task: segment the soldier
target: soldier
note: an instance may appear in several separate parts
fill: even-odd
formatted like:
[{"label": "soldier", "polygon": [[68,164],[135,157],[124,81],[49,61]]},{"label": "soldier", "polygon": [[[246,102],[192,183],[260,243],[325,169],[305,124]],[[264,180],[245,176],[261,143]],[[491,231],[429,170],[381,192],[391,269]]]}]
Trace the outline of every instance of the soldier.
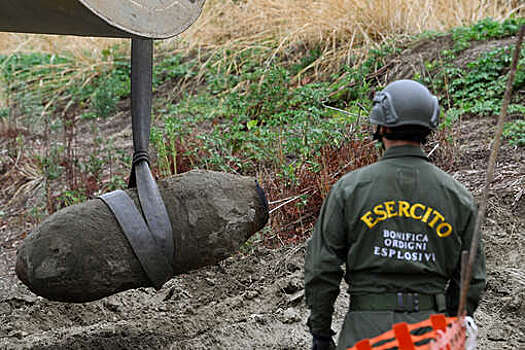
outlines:
[{"label": "soldier", "polygon": [[[332,188],[323,205],[307,248],[305,260],[305,292],[310,314],[307,324],[313,337],[313,350],[335,349],[331,326],[334,300],[338,296],[345,263],[345,280],[349,286],[350,306],[339,337],[337,349],[346,349],[362,339],[376,336],[392,328],[393,324],[400,322],[416,323],[435,313],[456,314],[459,300],[460,256],[462,250],[468,250],[472,239],[476,217],[476,207],[472,196],[464,186],[431,163],[421,148],[430,132],[439,125],[439,101],[422,85],[412,80],[400,80],[392,83],[374,96],[370,122],[377,126],[374,139],[381,141],[385,150],[381,161],[346,174]],[[467,315],[472,315],[480,300],[485,284],[485,269],[484,254],[480,243],[473,269],[467,304]]]}]

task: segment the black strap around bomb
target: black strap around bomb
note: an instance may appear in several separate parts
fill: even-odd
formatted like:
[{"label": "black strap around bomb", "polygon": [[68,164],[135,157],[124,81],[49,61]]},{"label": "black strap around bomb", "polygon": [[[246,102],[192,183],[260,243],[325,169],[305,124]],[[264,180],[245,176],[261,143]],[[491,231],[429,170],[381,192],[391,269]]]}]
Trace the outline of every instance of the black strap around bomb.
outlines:
[{"label": "black strap around bomb", "polygon": [[173,266],[174,246],[172,229],[168,214],[157,185],[150,170],[148,151],[150,132],[152,97],[152,77],[153,41],[149,39],[132,39],[131,62],[131,104],[134,153],[129,188],[136,187],[141,209],[137,208],[131,198],[123,191],[116,191],[100,196],[114,214],[144,270],[154,287],[158,289],[173,276]]}]

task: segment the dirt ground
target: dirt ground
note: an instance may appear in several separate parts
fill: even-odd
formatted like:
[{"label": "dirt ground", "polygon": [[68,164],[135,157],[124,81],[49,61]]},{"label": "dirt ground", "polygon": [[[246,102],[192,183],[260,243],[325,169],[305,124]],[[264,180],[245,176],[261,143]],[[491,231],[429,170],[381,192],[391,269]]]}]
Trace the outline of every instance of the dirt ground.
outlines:
[{"label": "dirt ground", "polygon": [[[65,304],[48,301],[33,294],[15,278],[13,271],[16,242],[10,250],[4,243],[0,256],[0,271],[7,271],[1,276],[0,295],[0,349],[7,349],[286,349],[308,349],[310,340],[305,323],[308,314],[303,299],[303,274],[304,244],[272,250],[261,248],[231,257],[217,265],[174,278],[158,291],[149,288],[128,291],[94,302],[83,304]],[[479,349],[525,349],[525,250],[525,151],[504,144],[501,151],[489,204],[488,216],[483,234],[488,266],[488,286],[476,317],[479,330]],[[495,120],[473,118],[461,124],[458,165],[453,175],[462,182],[479,198],[481,194],[488,151],[480,151],[488,148]],[[338,300],[334,328],[338,330],[348,305],[348,298],[343,292]]]},{"label": "dirt ground", "polygon": [[[10,212],[12,219],[0,223],[0,349],[309,349],[311,339],[305,324],[308,313],[304,303],[303,267],[305,243],[273,250],[258,246],[227,259],[217,265],[176,277],[168,282],[158,291],[148,288],[127,291],[95,302],[80,304],[67,304],[48,301],[31,293],[14,275],[15,249],[31,224],[14,218],[19,214],[13,208]],[[487,258],[488,284],[481,304],[475,316],[479,329],[479,349],[525,349],[525,153],[523,148],[517,148],[503,143],[489,200],[488,215],[483,231],[483,240]],[[495,119],[472,117],[461,121],[455,136],[457,151],[448,171],[480,199]],[[343,291],[337,301],[334,329],[338,331],[348,306],[349,299]],[[432,157],[441,157],[439,148]]]}]

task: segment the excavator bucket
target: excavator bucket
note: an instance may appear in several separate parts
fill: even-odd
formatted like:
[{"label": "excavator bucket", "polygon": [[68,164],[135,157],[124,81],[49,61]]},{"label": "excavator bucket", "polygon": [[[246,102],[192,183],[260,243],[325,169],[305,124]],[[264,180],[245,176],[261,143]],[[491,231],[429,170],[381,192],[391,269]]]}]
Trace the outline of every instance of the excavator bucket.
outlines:
[{"label": "excavator bucket", "polygon": [[0,4],[0,31],[32,33],[108,37],[139,37],[153,39],[165,39],[179,34],[188,28],[200,15],[205,0],[2,0]]}]

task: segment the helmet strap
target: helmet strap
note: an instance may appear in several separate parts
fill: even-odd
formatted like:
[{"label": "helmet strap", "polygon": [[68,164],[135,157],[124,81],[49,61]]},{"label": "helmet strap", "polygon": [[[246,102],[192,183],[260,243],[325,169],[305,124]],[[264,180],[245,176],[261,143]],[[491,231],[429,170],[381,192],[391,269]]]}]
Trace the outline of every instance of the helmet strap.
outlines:
[{"label": "helmet strap", "polygon": [[384,150],[385,148],[383,141],[384,134],[382,133],[381,126],[379,125],[377,125],[376,130],[373,134],[373,140],[379,141],[380,144],[382,149]]},{"label": "helmet strap", "polygon": [[379,125],[377,125],[376,129],[372,136],[373,136],[373,140],[381,141],[382,143],[382,138],[384,135],[381,131],[381,126]]}]

